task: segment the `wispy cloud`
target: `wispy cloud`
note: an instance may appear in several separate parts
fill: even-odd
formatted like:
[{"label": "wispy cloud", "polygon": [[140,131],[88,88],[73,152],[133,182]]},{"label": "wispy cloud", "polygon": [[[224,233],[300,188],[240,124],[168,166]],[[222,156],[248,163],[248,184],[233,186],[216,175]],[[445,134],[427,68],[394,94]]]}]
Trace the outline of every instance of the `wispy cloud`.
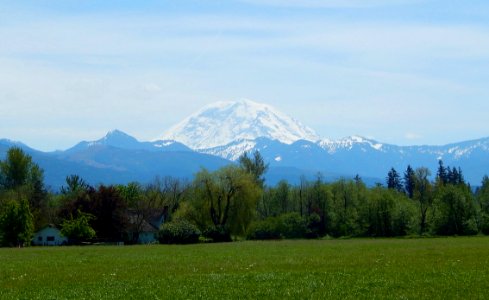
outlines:
[{"label": "wispy cloud", "polygon": [[[394,6],[409,5],[413,1],[304,1],[242,0],[258,8],[253,14],[241,13],[237,10],[177,14],[147,13],[91,13],[66,16],[61,12],[40,14],[19,21],[5,12],[0,20],[0,119],[0,136],[17,137],[10,135],[15,123],[23,122],[34,127],[39,124],[54,128],[64,126],[72,128],[66,132],[80,132],[81,123],[88,132],[95,132],[96,128],[133,128],[139,138],[153,138],[184,116],[210,101],[244,97],[270,102],[311,126],[323,135],[342,136],[355,133],[369,132],[382,141],[397,136],[395,142],[412,140],[415,136],[404,132],[424,132],[417,140],[439,138],[433,133],[441,128],[425,131],[426,124],[447,124],[446,119],[457,116],[460,123],[467,124],[463,130],[483,134],[489,123],[482,113],[489,110],[487,79],[489,75],[489,24],[482,22],[474,23],[457,20],[430,21],[413,18],[365,17],[362,9],[358,18],[342,14],[328,14],[326,10],[295,9],[299,7],[335,7],[339,9],[383,6],[396,12]],[[291,7],[291,13],[284,15],[264,10],[259,5]],[[421,125],[412,127],[413,119]]]},{"label": "wispy cloud", "polygon": [[422,138],[423,136],[419,134],[411,132],[409,132],[405,134],[405,138],[409,140],[417,140]]},{"label": "wispy cloud", "polygon": [[364,8],[368,7],[389,6],[396,5],[411,4],[415,2],[420,2],[417,0],[240,0],[240,1],[257,5],[261,5],[282,7],[286,7],[319,8]]}]

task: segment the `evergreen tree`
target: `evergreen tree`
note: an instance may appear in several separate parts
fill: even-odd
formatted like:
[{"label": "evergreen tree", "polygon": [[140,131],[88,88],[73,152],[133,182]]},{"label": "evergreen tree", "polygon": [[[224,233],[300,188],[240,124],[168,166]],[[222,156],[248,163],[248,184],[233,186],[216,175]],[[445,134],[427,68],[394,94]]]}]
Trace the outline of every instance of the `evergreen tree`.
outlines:
[{"label": "evergreen tree", "polygon": [[360,184],[364,182],[363,181],[359,174],[356,174],[354,178],[354,180],[356,184]]},{"label": "evergreen tree", "polygon": [[486,174],[483,178],[481,186],[477,191],[477,201],[480,208],[481,220],[481,231],[485,234],[489,234],[489,178]]},{"label": "evergreen tree", "polygon": [[447,170],[447,183],[449,184],[453,184],[454,180],[454,175],[452,170],[453,169],[448,166],[446,170]]},{"label": "evergreen tree", "polygon": [[71,175],[66,177],[66,182],[67,186],[62,186],[61,189],[61,193],[65,195],[73,194],[79,192],[88,190],[90,186],[79,176],[77,175]]},{"label": "evergreen tree", "polygon": [[454,185],[458,184],[459,180],[459,174],[458,170],[454,167],[452,169],[452,177],[450,183],[450,184]]},{"label": "evergreen tree", "polygon": [[387,181],[387,185],[388,189],[393,189],[399,192],[403,192],[403,188],[400,176],[397,171],[393,168],[391,168],[391,169],[388,173]]},{"label": "evergreen tree", "polygon": [[465,180],[461,169],[459,166],[458,171],[458,178],[457,183],[460,184],[465,184]]},{"label": "evergreen tree", "polygon": [[404,174],[404,180],[405,190],[409,198],[413,199],[414,189],[414,179],[415,173],[411,166],[409,164],[408,166],[405,173]]},{"label": "evergreen tree", "polygon": [[442,160],[439,160],[439,165],[437,173],[437,179],[444,185],[448,183],[447,169],[444,167],[443,162]]}]

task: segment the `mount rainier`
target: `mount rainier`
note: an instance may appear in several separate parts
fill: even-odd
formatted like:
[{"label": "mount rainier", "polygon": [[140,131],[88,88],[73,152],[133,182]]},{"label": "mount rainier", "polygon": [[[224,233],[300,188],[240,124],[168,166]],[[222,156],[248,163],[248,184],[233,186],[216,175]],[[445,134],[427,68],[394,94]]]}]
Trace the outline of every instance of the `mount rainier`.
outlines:
[{"label": "mount rainier", "polygon": [[484,175],[489,173],[489,138],[438,146],[399,146],[382,143],[358,136],[352,136],[337,140],[322,139],[311,129],[269,105],[257,103],[249,100],[242,100],[233,102],[218,102],[205,107],[163,133],[160,138],[150,142],[142,142],[118,130],[113,130],[99,140],[81,142],[66,151],[44,152],[38,151],[18,142],[0,139],[0,160],[4,157],[9,147],[15,146],[22,147],[45,171],[46,182],[54,188],[59,188],[67,175],[78,174],[92,184],[126,183],[130,181],[149,182],[157,176],[170,176],[190,178],[202,167],[213,170],[237,160],[244,152],[259,151],[270,166],[266,179],[268,184],[274,184],[283,178],[295,184],[302,175],[311,178],[319,172],[328,180],[359,175],[368,183],[384,182],[387,173],[392,166],[402,173],[409,164],[413,167],[429,167],[435,175],[438,160],[442,159],[446,166],[461,167],[467,180],[474,185],[478,185]]},{"label": "mount rainier", "polygon": [[217,102],[209,105],[197,112],[186,118],[180,123],[174,126],[164,133],[160,139],[165,140],[175,140],[184,144],[193,149],[206,149],[226,145],[239,140],[253,140],[262,137],[288,144],[301,139],[306,140],[315,141],[320,138],[313,130],[307,127],[285,114],[268,105],[255,102],[248,100],[241,100],[233,102]]},{"label": "mount rainier", "polygon": [[322,139],[311,129],[269,105],[254,102],[250,100],[243,100],[232,102],[218,102],[205,107],[164,133],[163,138],[178,141],[198,152],[221,157],[235,162],[243,153],[258,150],[270,164],[271,168],[294,168],[308,174],[320,172],[333,177],[344,176],[350,177],[356,174],[383,182],[384,178],[392,166],[402,172],[409,165],[416,167],[424,166],[430,168],[435,173],[438,161],[442,159],[446,165],[460,167],[464,170],[466,178],[477,185],[484,175],[489,172],[489,138],[441,146],[399,146],[382,143],[359,136],[346,137],[338,140]]}]

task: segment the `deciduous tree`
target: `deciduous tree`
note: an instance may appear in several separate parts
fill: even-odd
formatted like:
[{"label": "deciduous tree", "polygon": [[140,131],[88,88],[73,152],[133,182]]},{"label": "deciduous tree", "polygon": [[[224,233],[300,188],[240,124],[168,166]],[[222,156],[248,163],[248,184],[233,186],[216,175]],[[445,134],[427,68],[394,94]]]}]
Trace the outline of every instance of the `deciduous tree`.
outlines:
[{"label": "deciduous tree", "polygon": [[253,176],[239,167],[232,166],[228,166],[211,173],[206,170],[200,171],[196,176],[194,182],[195,195],[193,201],[194,206],[197,212],[202,212],[202,219],[207,221],[215,229],[219,231],[228,231],[233,234],[238,235],[244,235],[248,226],[255,215],[257,201],[261,194],[261,190]]}]

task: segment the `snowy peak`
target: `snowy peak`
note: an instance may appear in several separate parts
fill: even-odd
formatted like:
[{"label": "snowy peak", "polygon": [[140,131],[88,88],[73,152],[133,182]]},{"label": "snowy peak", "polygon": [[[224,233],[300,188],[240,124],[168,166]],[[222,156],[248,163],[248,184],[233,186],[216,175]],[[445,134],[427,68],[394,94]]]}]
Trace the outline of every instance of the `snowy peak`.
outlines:
[{"label": "snowy peak", "polygon": [[196,113],[188,117],[163,134],[161,139],[174,140],[181,142],[194,149],[206,149],[226,145],[237,140],[253,140],[262,137],[267,138],[289,144],[301,139],[315,141],[319,139],[318,135],[311,129],[302,124],[291,117],[281,112],[269,105],[255,102],[248,100],[239,100],[241,101],[220,102],[214,103],[205,107]]},{"label": "snowy peak", "polygon": [[127,146],[132,145],[130,146],[135,145],[139,143],[135,138],[119,130],[115,129],[108,132],[105,137],[104,137],[100,140],[96,141],[97,144],[100,144],[114,146],[119,146],[123,145]]},{"label": "snowy peak", "polygon": [[83,151],[90,148],[111,147],[129,150],[143,150],[155,152],[181,152],[192,151],[186,146],[173,140],[160,140],[152,142],[140,142],[135,138],[119,130],[111,130],[102,138],[95,141],[84,141],[67,150],[68,153]]},{"label": "snowy peak", "polygon": [[354,136],[347,137],[337,140],[333,140],[325,139],[318,142],[317,144],[326,151],[331,154],[336,152],[339,150],[350,150],[356,146],[362,146],[376,150],[381,151],[384,146],[385,145],[376,141],[359,136]]}]

